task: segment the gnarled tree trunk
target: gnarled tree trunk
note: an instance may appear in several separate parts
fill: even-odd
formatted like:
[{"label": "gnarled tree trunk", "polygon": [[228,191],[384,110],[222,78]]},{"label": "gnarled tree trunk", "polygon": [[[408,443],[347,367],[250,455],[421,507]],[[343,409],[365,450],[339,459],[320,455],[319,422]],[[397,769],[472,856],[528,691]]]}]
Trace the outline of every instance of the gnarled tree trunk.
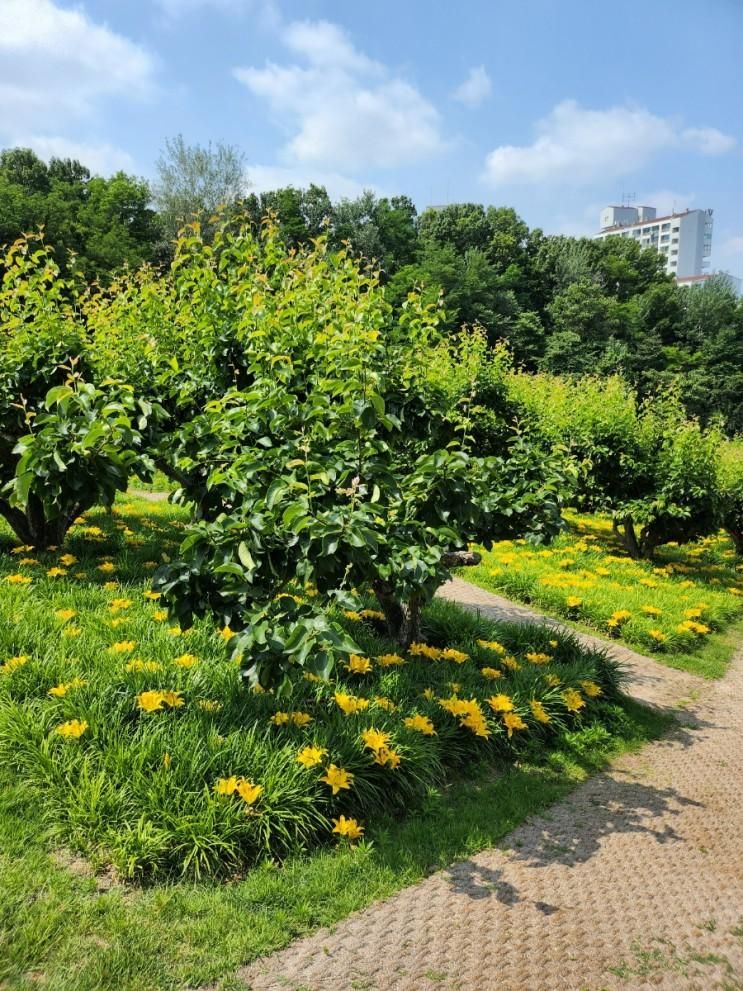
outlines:
[{"label": "gnarled tree trunk", "polygon": [[636,560],[642,559],[643,555],[632,521],[628,518],[620,522],[618,521],[613,521],[613,531],[615,535],[627,551],[630,557]]},{"label": "gnarled tree trunk", "polygon": [[21,543],[31,546],[38,550],[44,550],[49,547],[61,545],[74,520],[93,505],[93,501],[80,502],[73,505],[68,512],[48,520],[41,500],[33,493],[29,495],[25,511],[12,505],[5,500],[0,500],[0,513],[6,520]]},{"label": "gnarled tree trunk", "polygon": [[[384,614],[388,633],[395,643],[405,648],[420,640],[421,613],[426,597],[422,594],[413,596],[406,602],[400,601],[392,583],[376,579],[372,585],[381,609]],[[441,562],[447,567],[474,566],[480,563],[481,555],[476,552],[464,551],[453,551],[442,555]]]},{"label": "gnarled tree trunk", "polygon": [[733,542],[736,553],[740,556],[743,556],[743,529],[727,526],[726,531]]},{"label": "gnarled tree trunk", "polygon": [[395,593],[394,585],[377,579],[372,585],[381,609],[384,614],[388,633],[391,639],[405,649],[420,639],[420,624],[421,610],[424,600],[423,595],[413,596],[408,602],[401,602]]}]

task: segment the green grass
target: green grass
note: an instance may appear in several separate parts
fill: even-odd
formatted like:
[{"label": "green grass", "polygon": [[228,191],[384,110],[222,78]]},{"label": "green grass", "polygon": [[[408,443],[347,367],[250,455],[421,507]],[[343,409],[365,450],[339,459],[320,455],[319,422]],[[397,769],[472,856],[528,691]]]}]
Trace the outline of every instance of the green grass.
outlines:
[{"label": "green grass", "polygon": [[[561,733],[597,716],[616,693],[617,672],[600,652],[584,650],[574,638],[537,627],[494,625],[445,602],[435,602],[425,615],[426,639],[438,651],[451,646],[462,652],[432,660],[411,652],[391,666],[382,663],[393,648],[375,614],[339,616],[367,660],[368,672],[355,674],[339,665],[330,683],[297,675],[284,695],[251,692],[241,683],[226,641],[212,624],[201,620],[190,632],[171,627],[159,602],[147,598],[156,562],[176,551],[186,516],[169,504],[129,500],[116,506],[113,513],[93,512],[71,531],[65,547],[43,556],[14,546],[0,563],[0,762],[38,790],[40,814],[58,838],[99,863],[112,863],[123,877],[141,880],[178,876],[230,876],[266,859],[282,859],[339,841],[332,824],[343,814],[369,829],[380,816],[415,812],[425,804],[427,795],[471,762],[520,758],[546,753]],[[254,793],[220,794],[219,786],[238,777]],[[305,767],[297,759],[307,746],[321,748],[316,765]],[[385,747],[375,750],[362,734],[370,729],[387,735]],[[348,777],[332,792],[328,769],[335,765]],[[362,711],[351,715],[343,708],[358,698]],[[71,738],[59,734],[76,727],[81,735]],[[154,696],[156,712],[145,709]]]},{"label": "green grass", "polygon": [[[426,615],[426,640],[440,649],[454,644],[468,659],[434,660],[407,655],[404,666],[374,667],[368,676],[342,672],[333,686],[299,679],[288,697],[251,693],[241,686],[225,640],[205,621],[186,634],[170,627],[157,602],[146,598],[154,567],[177,548],[186,515],[175,506],[131,499],[111,514],[94,513],[71,533],[67,546],[46,557],[23,551],[0,560],[0,726],[0,988],[24,991],[42,985],[65,991],[182,991],[203,986],[243,989],[238,969],[248,961],[496,843],[527,817],[559,799],[616,754],[639,747],[666,731],[672,720],[616,697],[616,672],[600,653],[582,650],[574,638],[539,628],[496,626],[440,601]],[[355,777],[353,787],[333,798],[315,770],[297,765],[297,749],[312,742],[324,745]],[[455,695],[478,699],[491,737],[484,739],[465,728],[436,701]],[[358,741],[364,726],[386,730],[403,762],[397,771],[376,764]],[[242,773],[265,787],[254,808],[213,793],[217,778]],[[342,619],[368,658],[390,649],[375,619]],[[181,691],[185,705],[148,714],[137,710],[136,695],[155,687]],[[509,740],[501,716],[487,710],[486,696],[507,693],[527,725]],[[361,843],[334,843],[328,820],[340,813],[357,815],[367,828]],[[339,688],[360,698],[387,698],[398,708],[394,712],[374,702],[359,716],[343,716],[332,697]],[[314,717],[309,727],[274,726],[270,719],[278,711],[306,711]],[[402,718],[414,713],[430,717],[438,733],[431,738],[406,728]],[[54,729],[69,719],[83,719],[89,726],[79,739],[62,739]],[[568,687],[584,692],[579,715],[569,712],[562,694]],[[540,698],[552,721],[545,726],[532,718],[528,699]],[[55,698],[48,690],[77,678],[84,683]],[[126,671],[133,657],[156,666],[150,671]],[[585,678],[603,687],[600,697],[585,696]],[[31,577],[27,586],[2,580],[13,573]],[[492,681],[481,670],[498,665],[502,676]],[[109,648],[127,640],[137,645],[118,654]],[[185,653],[197,658],[188,668],[174,663]],[[199,709],[199,700],[217,702],[216,711]],[[23,654],[29,661],[8,667],[7,661]]]},{"label": "green grass", "polygon": [[437,870],[501,841],[519,823],[558,800],[617,753],[635,749],[663,734],[671,724],[670,718],[628,702],[605,713],[605,722],[564,734],[551,753],[535,761],[526,756],[518,766],[475,767],[468,778],[430,792],[418,814],[403,821],[382,818],[369,829],[366,842],[353,848],[322,849],[307,857],[293,857],[280,866],[269,861],[229,884],[173,882],[138,888],[114,881],[106,873],[96,876],[64,852],[52,853],[55,840],[38,815],[38,791],[18,776],[0,771],[0,985],[6,991],[30,991],[42,986],[61,991],[179,991],[210,985],[229,991],[246,988],[235,972],[255,957],[287,945],[293,938],[335,921]]},{"label": "green grass", "polygon": [[175,483],[159,470],[154,473],[153,478],[151,482],[143,482],[139,479],[134,480],[130,487],[132,498],[136,500],[136,492],[170,493],[176,487]]},{"label": "green grass", "polygon": [[477,568],[467,568],[465,579],[518,601],[535,604],[539,609],[580,629],[618,640],[669,665],[710,679],[722,676],[743,630],[743,566],[727,536],[719,534],[687,546],[669,545],[659,549],[655,562],[632,561],[612,534],[609,518],[567,513],[567,529],[548,548],[534,548],[521,541],[504,541],[494,545]]}]

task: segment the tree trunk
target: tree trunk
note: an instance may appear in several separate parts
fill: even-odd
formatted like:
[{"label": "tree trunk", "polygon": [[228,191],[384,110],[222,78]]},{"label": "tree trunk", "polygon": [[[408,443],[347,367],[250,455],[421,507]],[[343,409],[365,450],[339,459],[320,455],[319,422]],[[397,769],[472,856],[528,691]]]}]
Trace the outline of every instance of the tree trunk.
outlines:
[{"label": "tree trunk", "polygon": [[6,520],[21,543],[31,546],[38,550],[45,550],[51,546],[58,546],[62,544],[69,529],[75,519],[93,505],[94,501],[86,501],[75,504],[68,513],[50,520],[46,518],[42,502],[36,495],[30,494],[25,511],[10,505],[6,500],[0,500],[0,513]]},{"label": "tree trunk", "polygon": [[616,521],[613,522],[613,532],[627,551],[631,558],[638,560],[642,558],[643,554],[634,529],[631,519],[626,519],[621,522],[622,529],[620,531],[620,523]]},{"label": "tree trunk", "polygon": [[384,614],[388,633],[395,643],[404,648],[408,647],[420,639],[420,621],[423,602],[423,596],[413,596],[407,603],[401,603],[395,594],[394,587],[388,582],[378,580],[373,583],[374,592]]},{"label": "tree trunk", "polygon": [[[401,647],[406,648],[420,640],[421,611],[425,601],[425,595],[415,595],[407,602],[400,602],[392,583],[377,579],[371,584],[385,618],[388,633],[391,639]],[[479,565],[481,561],[481,555],[476,552],[459,550],[444,553],[441,558],[441,563],[448,568]]]},{"label": "tree trunk", "polygon": [[29,524],[26,515],[19,509],[12,506],[4,500],[0,500],[0,513],[5,519],[18,539],[24,544],[32,544]]},{"label": "tree trunk", "polygon": [[642,557],[648,560],[653,560],[657,548],[663,541],[659,538],[657,534],[653,534],[651,530],[647,529],[643,529],[640,538],[640,547]]},{"label": "tree trunk", "polygon": [[733,542],[735,550],[737,555],[743,556],[743,529],[737,529],[727,526],[726,531]]},{"label": "tree trunk", "polygon": [[441,562],[445,567],[449,568],[469,566],[478,566],[481,562],[481,555],[477,552],[460,550],[446,553],[442,555]]},{"label": "tree trunk", "polygon": [[171,480],[175,482],[183,488],[187,489],[194,483],[190,476],[171,465],[168,461],[163,458],[154,458],[155,467],[159,470]]}]

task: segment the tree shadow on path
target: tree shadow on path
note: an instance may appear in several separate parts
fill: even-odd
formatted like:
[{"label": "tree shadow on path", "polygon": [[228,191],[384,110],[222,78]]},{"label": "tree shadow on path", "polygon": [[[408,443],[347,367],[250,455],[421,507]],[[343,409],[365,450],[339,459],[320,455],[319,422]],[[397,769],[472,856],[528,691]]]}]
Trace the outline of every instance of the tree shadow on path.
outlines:
[{"label": "tree shadow on path", "polygon": [[[615,767],[593,777],[563,801],[526,821],[507,838],[508,853],[490,851],[453,865],[444,874],[454,892],[476,900],[493,898],[505,905],[513,905],[521,900],[518,890],[507,878],[509,864],[518,861],[534,868],[545,868],[555,864],[571,867],[587,862],[598,853],[607,838],[619,834],[634,834],[648,836],[660,845],[687,842],[679,828],[680,818],[688,808],[705,808],[703,803],[670,786],[660,787],[643,780],[643,770]],[[658,741],[661,746],[688,748],[704,739],[707,730],[721,728],[696,717],[690,725],[680,726],[664,741]],[[544,902],[534,903],[535,907],[548,916],[555,908]]]}]

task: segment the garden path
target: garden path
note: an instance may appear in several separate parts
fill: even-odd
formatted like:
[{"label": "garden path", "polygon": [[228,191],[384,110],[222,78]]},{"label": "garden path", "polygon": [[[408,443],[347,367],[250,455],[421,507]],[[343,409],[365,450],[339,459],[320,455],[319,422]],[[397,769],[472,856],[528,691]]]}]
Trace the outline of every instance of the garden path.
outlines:
[{"label": "garden path", "polygon": [[[624,991],[653,988],[668,991],[741,991],[743,984],[743,815],[740,760],[743,743],[743,648],[738,651],[724,680],[705,683],[613,645],[630,670],[629,693],[652,703],[668,705],[686,698],[677,729],[636,754],[624,756],[546,812],[523,823],[497,847],[448,868],[407,889],[244,969],[239,975],[253,991],[565,991]],[[542,617],[456,579],[443,594],[495,618],[531,622]]]}]

